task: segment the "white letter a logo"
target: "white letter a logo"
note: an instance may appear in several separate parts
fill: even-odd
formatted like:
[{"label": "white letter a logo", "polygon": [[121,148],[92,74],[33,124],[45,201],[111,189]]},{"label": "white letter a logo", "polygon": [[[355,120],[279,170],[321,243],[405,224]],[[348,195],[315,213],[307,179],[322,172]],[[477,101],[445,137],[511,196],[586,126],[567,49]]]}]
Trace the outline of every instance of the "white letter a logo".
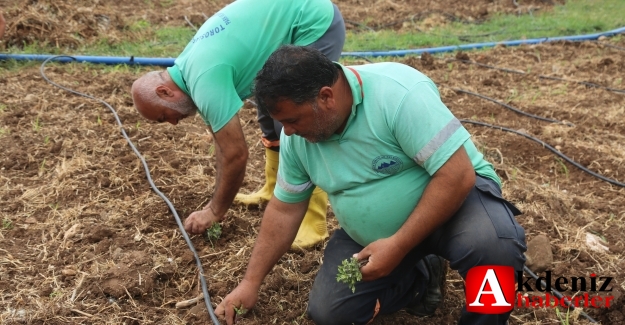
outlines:
[{"label": "white letter a logo", "polygon": [[[488,269],[486,273],[479,291],[476,296],[475,301],[469,304],[469,306],[478,306],[476,307],[484,306],[484,304],[480,302],[481,296],[484,294],[489,294],[493,295],[496,301],[496,302],[490,306],[496,306],[507,307],[512,305],[506,301],[506,300],[501,289],[499,282],[495,273],[493,269]],[[492,290],[486,292],[485,289],[487,282]]]}]

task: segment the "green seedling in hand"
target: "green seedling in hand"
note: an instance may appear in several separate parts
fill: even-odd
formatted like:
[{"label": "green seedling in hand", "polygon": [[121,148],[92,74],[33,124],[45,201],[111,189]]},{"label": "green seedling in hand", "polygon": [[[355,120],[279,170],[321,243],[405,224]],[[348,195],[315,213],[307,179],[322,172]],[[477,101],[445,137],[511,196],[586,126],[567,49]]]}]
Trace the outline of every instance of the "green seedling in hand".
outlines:
[{"label": "green seedling in hand", "polygon": [[237,318],[240,317],[241,317],[247,313],[249,311],[241,304],[242,305],[238,308],[234,306],[233,307],[235,312],[235,316],[234,318],[236,323]]},{"label": "green seedling in hand", "polygon": [[222,229],[220,224],[216,222],[213,225],[206,230],[206,234],[208,241],[212,244],[210,245],[214,245],[213,240],[215,240],[215,241],[219,239],[222,233]]},{"label": "green seedling in hand", "polygon": [[[362,274],[360,270],[361,263],[359,262],[357,258],[353,257],[352,258],[343,260],[341,265],[338,266],[338,273],[336,278],[337,282],[342,282],[347,284],[354,294],[355,290],[355,284],[362,280]],[[366,261],[363,262],[366,263]]]},{"label": "green seedling in hand", "polygon": [[239,308],[235,307],[233,307],[237,316],[238,314],[239,316],[243,315],[247,313],[247,310],[242,304]]}]

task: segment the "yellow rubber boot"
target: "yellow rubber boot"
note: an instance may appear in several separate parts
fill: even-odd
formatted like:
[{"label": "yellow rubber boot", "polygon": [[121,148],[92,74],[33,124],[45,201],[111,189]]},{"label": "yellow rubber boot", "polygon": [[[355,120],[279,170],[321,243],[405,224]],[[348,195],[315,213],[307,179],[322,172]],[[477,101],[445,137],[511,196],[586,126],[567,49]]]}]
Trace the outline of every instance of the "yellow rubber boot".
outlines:
[{"label": "yellow rubber boot", "polygon": [[248,205],[258,205],[262,203],[267,202],[271,199],[276,183],[279,161],[279,152],[273,151],[266,147],[265,153],[266,157],[265,170],[265,175],[266,181],[263,187],[257,192],[250,194],[244,194],[238,193],[234,200],[237,203]]},{"label": "yellow rubber boot", "polygon": [[328,237],[328,234],[326,221],[328,198],[328,194],[319,188],[315,188],[309,202],[308,209],[299,229],[295,239],[291,247],[292,250],[302,250],[310,247],[322,241]]}]

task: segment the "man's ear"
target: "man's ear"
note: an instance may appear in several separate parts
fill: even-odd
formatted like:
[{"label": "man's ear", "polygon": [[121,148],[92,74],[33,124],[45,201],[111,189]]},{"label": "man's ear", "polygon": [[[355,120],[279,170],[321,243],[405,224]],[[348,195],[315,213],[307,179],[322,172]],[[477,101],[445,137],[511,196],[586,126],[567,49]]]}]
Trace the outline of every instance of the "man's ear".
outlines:
[{"label": "man's ear", "polygon": [[325,86],[320,89],[318,97],[321,102],[325,104],[326,107],[334,108],[335,104],[334,91],[331,87]]},{"label": "man's ear", "polygon": [[174,95],[174,94],[173,90],[168,87],[164,85],[160,85],[156,87],[156,91],[157,95],[161,98],[169,97],[173,97]]}]

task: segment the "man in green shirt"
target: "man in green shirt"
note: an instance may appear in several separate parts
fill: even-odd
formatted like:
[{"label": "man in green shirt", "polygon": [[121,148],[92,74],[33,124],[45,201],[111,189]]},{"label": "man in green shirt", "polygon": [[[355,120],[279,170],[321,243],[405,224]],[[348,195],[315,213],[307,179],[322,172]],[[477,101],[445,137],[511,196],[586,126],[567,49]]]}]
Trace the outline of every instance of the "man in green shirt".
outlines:
[{"label": "man in green shirt", "polygon": [[[492,166],[475,147],[468,132],[442,102],[435,84],[419,71],[399,63],[384,63],[347,67],[332,62],[314,49],[287,45],[274,52],[256,77],[255,92],[259,107],[284,125],[281,144],[278,184],[264,214],[262,225],[243,280],[217,307],[216,313],[226,318],[227,325],[233,322],[233,307],[249,309],[255,304],[262,280],[284,253],[296,233],[305,211],[307,201],[316,186],[327,192],[341,229],[334,232],[325,249],[324,260],[310,292],[308,314],[316,324],[368,324],[376,315],[392,313],[404,308],[411,312],[420,298],[418,263],[425,255],[434,254],[449,260],[450,266],[464,277],[472,267],[483,265],[510,265],[517,271],[522,270],[526,248],[524,231],[513,216],[521,213],[501,196],[500,181]],[[336,283],[338,265],[352,256],[368,263],[361,267],[363,281],[356,284],[354,293],[347,285]],[[510,313],[492,315],[472,313],[463,310],[459,324],[505,324]]]},{"label": "man in green shirt", "polygon": [[[138,111],[149,120],[176,124],[181,120],[198,112],[213,132],[216,146],[217,172],[215,191],[211,200],[203,210],[192,213],[185,221],[185,229],[191,233],[201,233],[215,222],[222,221],[241,186],[248,156],[248,151],[237,113],[243,104],[243,100],[250,96],[253,78],[271,53],[283,44],[290,44],[313,47],[321,51],[332,60],[338,60],[345,40],[345,26],[338,8],[328,0],[238,0],[225,7],[206,21],[176,60],[174,65],[166,70],[149,72],[137,80],[132,87],[133,100]],[[266,148],[265,185],[260,191],[251,195],[237,195],[238,201],[245,204],[257,204],[270,199],[273,193],[278,166],[279,138],[282,125],[259,111],[259,120]],[[327,237],[326,217],[327,209],[327,194],[318,189],[314,194],[308,207],[307,216],[292,246],[303,248],[314,245]]]}]

